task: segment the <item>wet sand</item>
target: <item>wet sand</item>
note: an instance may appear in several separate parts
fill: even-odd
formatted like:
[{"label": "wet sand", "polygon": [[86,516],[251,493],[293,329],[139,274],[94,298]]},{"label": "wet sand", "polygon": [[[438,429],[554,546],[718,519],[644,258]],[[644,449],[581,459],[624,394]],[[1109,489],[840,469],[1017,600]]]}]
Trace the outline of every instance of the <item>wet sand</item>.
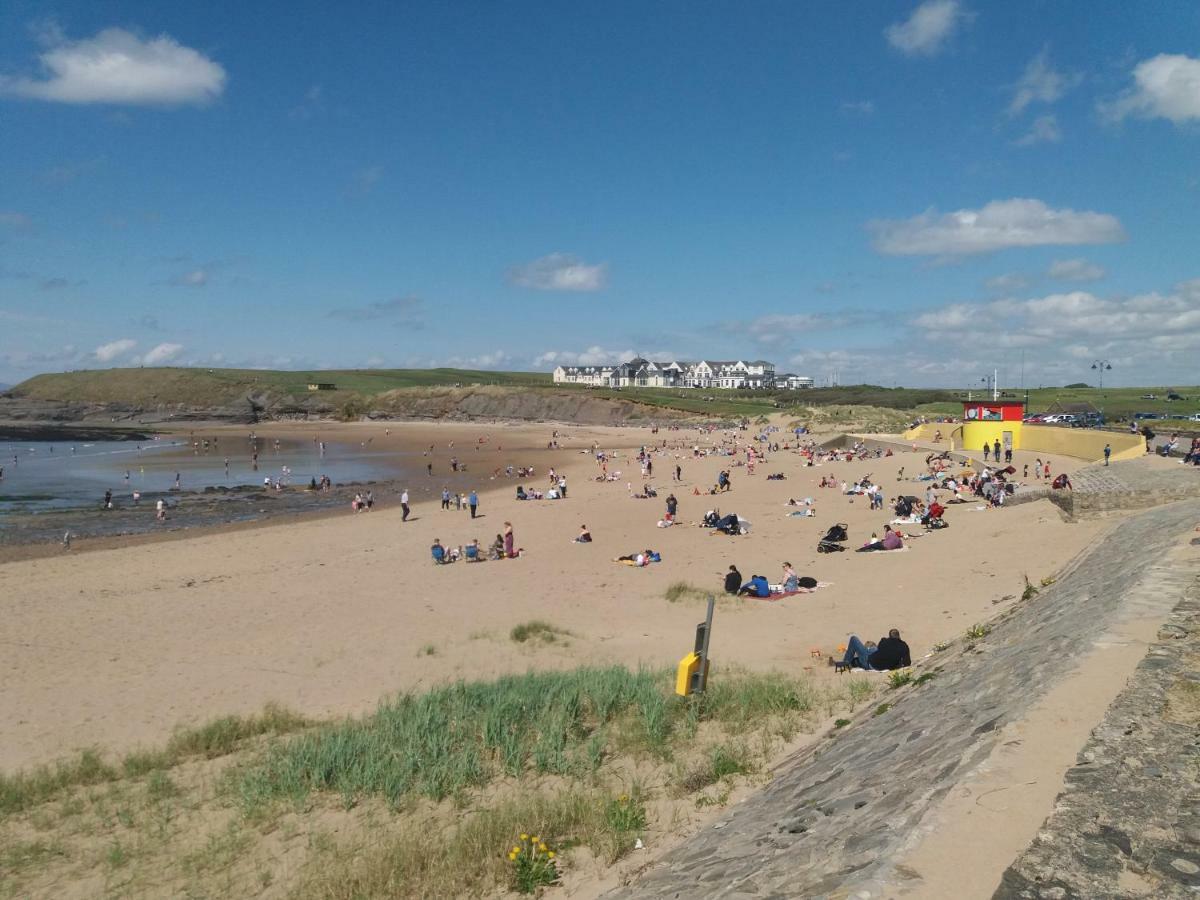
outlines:
[{"label": "wet sand", "polygon": [[[91,744],[118,751],[160,742],[177,726],[279,702],[318,717],[368,712],[384,694],[454,679],[606,662],[671,666],[690,649],[702,603],[665,601],[666,586],[681,580],[717,591],[728,564],[777,580],[783,560],[831,586],[776,602],[720,600],[711,649],[717,667],[827,671],[810,656],[811,647],[832,652],[851,631],[873,638],[899,627],[917,655],[998,611],[1020,594],[1025,574],[1035,581],[1056,571],[1108,526],[1098,522],[1067,524],[1045,500],[997,511],[950,506],[950,528],[919,538],[902,554],[816,554],[816,542],[832,522],[848,522],[855,547],[892,517],[817,483],[823,474],[849,480],[871,471],[890,494],[923,492],[922,484],[895,481],[898,468],[919,472],[926,450],[807,469],[795,453],[776,453],[752,475],[733,467],[733,491],[716,498],[691,492],[711,485],[732,459],[716,456],[695,460],[680,450],[683,481],[673,484],[674,453],[654,457],[658,500],[631,499],[627,485],[641,483],[629,454],[609,464],[620,481],[598,483],[590,446],[634,448],[652,439],[649,430],[559,427],[563,451],[545,451],[553,426],[415,425],[405,434],[372,423],[328,427],[379,440],[386,428],[399,440],[456,444],[481,492],[480,518],[439,508],[440,479],[411,486],[413,516],[404,524],[395,499],[384,496],[375,510],[188,535],[182,538],[0,564],[0,617],[6,623],[4,677],[0,684],[0,767],[8,769],[50,759]],[[449,545],[493,538],[507,520],[514,526],[521,559],[434,567],[428,551],[434,537]],[[545,487],[549,461],[569,477],[569,500],[520,502],[514,499],[516,480],[490,475],[509,461],[538,466],[530,485]],[[511,627],[537,617],[573,633],[564,643],[536,649],[508,640]],[[749,536],[716,536],[691,525],[717,504],[754,522]],[[664,562],[642,569],[615,564],[613,557],[647,547],[660,551]],[[680,502],[678,527],[659,529],[665,495],[673,489]],[[786,500],[816,497],[815,518],[789,518]],[[696,432],[662,432],[657,438],[696,443]],[[589,546],[571,543],[582,522],[596,539]],[[478,452],[458,443],[491,434]],[[1055,472],[1079,464],[1056,458]],[[787,481],[767,481],[772,472],[786,473]],[[1018,469],[1034,455],[1017,452]],[[451,451],[439,448],[435,470]]]}]

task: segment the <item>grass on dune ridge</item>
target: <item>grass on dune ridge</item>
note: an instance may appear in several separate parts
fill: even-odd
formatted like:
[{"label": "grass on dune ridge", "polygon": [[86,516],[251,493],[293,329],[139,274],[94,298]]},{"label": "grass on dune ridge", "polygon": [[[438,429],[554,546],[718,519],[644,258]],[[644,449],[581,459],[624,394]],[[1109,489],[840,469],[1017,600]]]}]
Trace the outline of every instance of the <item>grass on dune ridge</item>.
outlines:
[{"label": "grass on dune ridge", "polygon": [[[507,852],[521,832],[535,833],[560,851],[565,865],[584,847],[596,860],[611,863],[630,851],[636,839],[666,833],[688,808],[725,804],[736,780],[757,774],[781,744],[822,716],[857,705],[871,689],[864,678],[824,685],[805,676],[723,670],[703,696],[680,698],[671,693],[672,672],[613,666],[508,676],[485,682],[459,682],[388,698],[366,717],[316,723],[273,706],[253,717],[227,717],[178,733],[159,750],[141,750],[113,763],[93,750],[72,761],[0,777],[0,835],[14,896],[60,888],[90,869],[104,872],[108,892],[136,894],[157,891],[197,897],[254,895],[272,883],[297,898],[491,896],[514,882]],[[281,858],[273,835],[304,838],[297,854]]]},{"label": "grass on dune ridge", "polygon": [[717,680],[708,694],[686,701],[669,694],[670,673],[612,667],[508,676],[493,682],[455,683],[420,695],[404,694],[385,702],[369,717],[321,727],[277,744],[262,765],[247,774],[239,787],[243,801],[251,809],[273,800],[300,801],[312,791],[332,791],[347,798],[378,795],[396,807],[414,795],[439,800],[504,776],[516,777],[529,770],[543,775],[582,776],[595,772],[616,747],[668,759],[675,739],[706,721],[746,722],[769,715],[812,712],[820,701],[809,683],[781,675],[743,675]]}]

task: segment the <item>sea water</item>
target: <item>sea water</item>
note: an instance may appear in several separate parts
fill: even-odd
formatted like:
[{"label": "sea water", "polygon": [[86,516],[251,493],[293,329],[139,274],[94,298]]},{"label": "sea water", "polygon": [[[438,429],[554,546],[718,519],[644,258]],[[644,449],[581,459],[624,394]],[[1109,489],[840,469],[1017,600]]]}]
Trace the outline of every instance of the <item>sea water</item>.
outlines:
[{"label": "sea water", "polygon": [[379,450],[353,443],[314,444],[306,441],[286,441],[275,447],[274,441],[259,440],[257,467],[247,440],[231,438],[197,449],[187,440],[165,438],[145,441],[98,441],[92,442],[0,441],[0,516],[102,506],[105,492],[111,490],[115,501],[124,505],[136,490],[146,498],[169,491],[199,492],[209,488],[263,487],[264,479],[302,487],[325,475],[338,484],[425,475],[420,455]]}]

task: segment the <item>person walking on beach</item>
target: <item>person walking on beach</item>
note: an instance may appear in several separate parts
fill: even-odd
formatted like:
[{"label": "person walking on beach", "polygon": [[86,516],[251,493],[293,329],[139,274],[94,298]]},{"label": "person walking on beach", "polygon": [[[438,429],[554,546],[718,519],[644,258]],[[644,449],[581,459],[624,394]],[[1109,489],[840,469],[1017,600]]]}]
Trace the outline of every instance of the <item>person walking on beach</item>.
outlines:
[{"label": "person walking on beach", "polygon": [[675,467],[675,481],[681,481],[681,466],[677,464]]},{"label": "person walking on beach", "polygon": [[468,504],[471,516],[472,519],[476,518],[478,503],[478,499],[476,491],[473,488],[468,498]]},{"label": "person walking on beach", "polygon": [[996,439],[993,445],[993,461],[998,464],[1001,458],[1001,446],[1000,441]]},{"label": "person walking on beach", "polygon": [[1036,458],[1034,466],[1034,470],[1035,478],[1039,480],[1041,479],[1042,463],[1041,458]]},{"label": "person walking on beach", "polygon": [[989,461],[990,445],[985,441],[983,448],[983,455],[985,463]]},{"label": "person walking on beach", "polygon": [[404,489],[401,494],[402,522],[407,522],[410,513],[409,502],[409,494],[407,489]]},{"label": "person walking on beach", "polygon": [[448,487],[444,487],[441,496],[441,508],[444,510],[450,510],[450,494]]},{"label": "person walking on beach", "polygon": [[1104,452],[1105,466],[1108,466],[1111,454],[1111,445],[1106,442],[1103,453]]}]

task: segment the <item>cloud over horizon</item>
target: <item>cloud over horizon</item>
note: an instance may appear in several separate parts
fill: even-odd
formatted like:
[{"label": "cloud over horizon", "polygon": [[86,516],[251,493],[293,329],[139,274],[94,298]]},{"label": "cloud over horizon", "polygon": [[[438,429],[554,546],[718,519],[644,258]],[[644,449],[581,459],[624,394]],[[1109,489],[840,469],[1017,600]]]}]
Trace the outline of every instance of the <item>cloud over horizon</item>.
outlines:
[{"label": "cloud over horizon", "polygon": [[42,78],[0,77],[0,94],[45,101],[73,104],[163,105],[208,104],[220,96],[228,79],[224,68],[197,51],[182,45],[166,34],[146,40],[122,28],[108,28],[89,38],[69,42],[56,28],[49,33],[52,44],[39,58],[46,75]]},{"label": "cloud over horizon", "polygon": [[590,292],[601,290],[606,286],[608,277],[607,264],[587,264],[574,255],[563,253],[552,253],[524,265],[511,268],[508,273],[508,280],[515,285],[541,291]]},{"label": "cloud over horizon", "polygon": [[138,345],[134,339],[123,338],[98,346],[93,353],[95,360],[102,363],[110,362],[132,351]]},{"label": "cloud over horizon", "polygon": [[873,220],[866,225],[874,237],[874,246],[881,253],[888,255],[966,256],[1019,247],[1118,243],[1126,239],[1125,232],[1117,218],[1109,214],[1068,209],[1052,209],[1040,200],[1027,198],[993,201],[978,210],[965,209],[943,214],[931,209],[910,219],[898,220]]}]

